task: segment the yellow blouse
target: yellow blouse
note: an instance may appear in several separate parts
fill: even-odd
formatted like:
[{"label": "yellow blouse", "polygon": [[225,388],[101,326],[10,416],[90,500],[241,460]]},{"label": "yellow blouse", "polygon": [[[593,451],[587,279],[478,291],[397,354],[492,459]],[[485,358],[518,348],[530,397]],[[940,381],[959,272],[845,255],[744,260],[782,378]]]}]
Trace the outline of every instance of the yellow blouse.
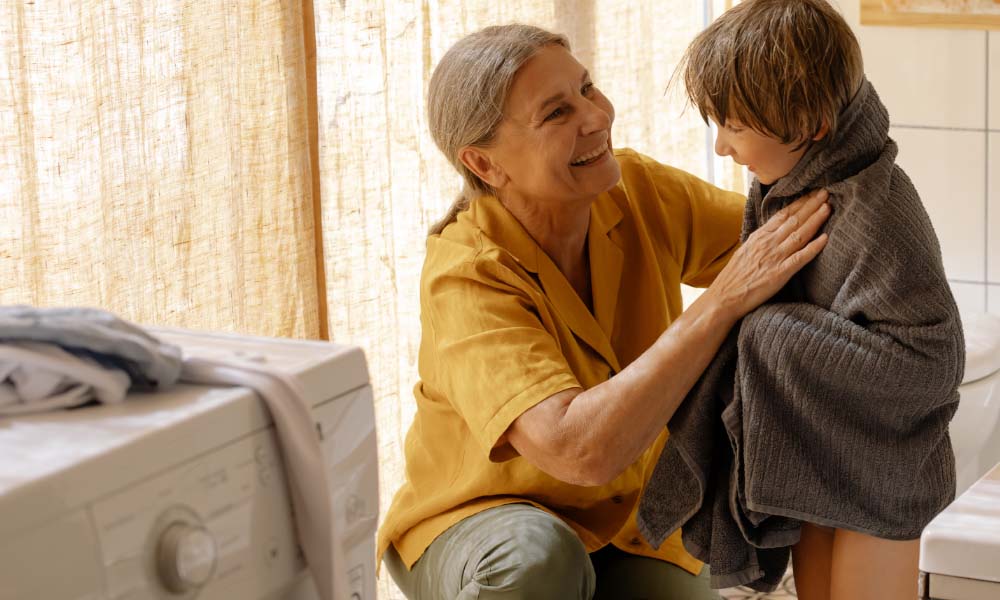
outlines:
[{"label": "yellow blouse", "polygon": [[409,568],[437,536],[460,520],[491,507],[516,502],[529,503],[560,517],[578,533],[589,553],[611,543],[625,551],[666,560],[696,574],[703,565],[683,549],[678,531],[656,551],[640,537],[634,520],[639,497],[667,437],[666,430],[648,450],[611,483],[593,488],[560,482],[528,463],[508,444],[497,447],[499,439],[517,417],[552,394],[574,387],[589,388],[608,379],[644,352],[683,310],[679,284],[708,286],[736,249],[745,199],[627,149],[615,152],[623,173],[620,183],[593,203],[588,236],[594,312],[590,312],[564,276],[518,222],[495,198],[479,198],[439,235],[429,236],[421,284],[422,339],[419,354],[419,381],[414,389],[418,410],[405,442],[406,481],[396,494],[378,535],[379,558],[391,542]]}]

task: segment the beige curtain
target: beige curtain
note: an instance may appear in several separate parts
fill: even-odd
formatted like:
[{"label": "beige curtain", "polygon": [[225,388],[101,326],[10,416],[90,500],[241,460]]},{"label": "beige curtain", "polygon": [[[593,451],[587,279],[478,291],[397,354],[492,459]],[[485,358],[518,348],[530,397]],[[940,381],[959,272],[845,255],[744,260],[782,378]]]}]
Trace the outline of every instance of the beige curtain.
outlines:
[{"label": "beige curtain", "polygon": [[[685,45],[730,0],[337,0],[315,4],[310,0],[203,1],[0,0],[0,304],[100,305],[137,322],[291,337],[326,337],[365,348],[376,393],[383,512],[403,477],[402,446],[412,415],[419,328],[417,295],[426,228],[442,214],[458,189],[460,179],[434,147],[426,128],[424,97],[431,70],[449,46],[462,35],[489,24],[522,20],[568,34],[577,54],[618,109],[614,141],[742,192],[744,173],[712,158],[710,134],[694,110],[685,111],[680,87],[665,89]],[[381,598],[401,598],[385,575],[378,585]]]},{"label": "beige curtain", "polygon": [[[568,34],[576,54],[616,106],[615,141],[731,188],[743,190],[743,172],[712,159],[710,134],[694,109],[684,110],[681,87],[664,94],[674,68],[687,44],[725,0],[705,2],[697,0],[520,0],[497,2],[490,0],[370,0],[366,2],[328,2],[315,4],[318,95],[319,157],[330,334],[333,341],[349,341],[365,347],[376,392],[383,514],[403,477],[403,441],[414,411],[411,389],[416,381],[416,360],[419,341],[418,284],[427,227],[443,214],[459,188],[459,178],[431,142],[426,123],[424,98],[432,69],[450,45],[463,35],[486,25],[515,21],[528,22]],[[402,598],[384,573],[378,587],[381,598]]]},{"label": "beige curtain", "polygon": [[141,0],[72,0],[36,2],[0,0],[0,304],[85,305],[105,307],[137,322],[299,337],[319,337],[323,333],[315,230],[316,222],[307,131],[306,61],[301,3],[272,0],[237,2],[219,0],[148,2]]}]

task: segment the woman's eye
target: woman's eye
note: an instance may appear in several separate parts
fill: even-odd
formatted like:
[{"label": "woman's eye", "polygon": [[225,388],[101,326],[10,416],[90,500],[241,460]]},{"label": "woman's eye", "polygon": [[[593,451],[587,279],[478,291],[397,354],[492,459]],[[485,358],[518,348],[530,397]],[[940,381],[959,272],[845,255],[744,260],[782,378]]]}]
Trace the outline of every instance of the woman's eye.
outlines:
[{"label": "woman's eye", "polygon": [[581,90],[581,94],[585,96],[589,95],[595,88],[594,84],[592,82],[588,82],[582,86]]},{"label": "woman's eye", "polygon": [[549,121],[563,115],[565,111],[562,107],[556,109],[547,115],[544,120]]}]

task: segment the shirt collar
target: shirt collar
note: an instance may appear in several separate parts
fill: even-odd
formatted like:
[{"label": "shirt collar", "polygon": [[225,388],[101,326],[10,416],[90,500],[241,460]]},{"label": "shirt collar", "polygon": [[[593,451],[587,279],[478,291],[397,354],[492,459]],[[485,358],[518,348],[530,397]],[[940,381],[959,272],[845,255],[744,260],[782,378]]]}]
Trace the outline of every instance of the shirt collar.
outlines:
[{"label": "shirt collar", "polygon": [[[482,230],[488,238],[511,254],[524,268],[533,273],[539,273],[539,254],[545,253],[521,224],[495,196],[481,196],[470,204],[469,216],[478,228]],[[623,213],[608,192],[598,196],[591,207],[591,216],[587,241],[592,245],[596,240],[602,247],[605,241],[610,242],[607,234],[623,219]]]},{"label": "shirt collar", "polygon": [[592,203],[588,239],[594,312],[591,313],[561,272],[520,223],[497,198],[490,196],[480,197],[471,204],[468,217],[496,244],[511,254],[518,263],[527,271],[537,274],[545,292],[562,318],[577,336],[599,353],[617,373],[620,369],[617,358],[610,342],[624,261],[623,251],[608,235],[623,218],[622,211],[609,193],[603,193]]}]

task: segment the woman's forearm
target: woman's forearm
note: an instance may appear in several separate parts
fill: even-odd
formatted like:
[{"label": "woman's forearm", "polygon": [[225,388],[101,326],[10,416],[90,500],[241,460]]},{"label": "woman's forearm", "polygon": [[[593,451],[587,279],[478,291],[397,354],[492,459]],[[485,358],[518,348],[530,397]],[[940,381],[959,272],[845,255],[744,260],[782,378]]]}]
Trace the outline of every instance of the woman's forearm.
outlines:
[{"label": "woman's forearm", "polygon": [[581,457],[582,474],[593,485],[605,483],[613,479],[632,463],[653,443],[715,355],[739,316],[709,289],[690,306],[657,340],[648,350],[608,381],[578,394],[566,409],[563,426],[578,434],[570,437],[579,441],[579,447],[574,453]]}]

